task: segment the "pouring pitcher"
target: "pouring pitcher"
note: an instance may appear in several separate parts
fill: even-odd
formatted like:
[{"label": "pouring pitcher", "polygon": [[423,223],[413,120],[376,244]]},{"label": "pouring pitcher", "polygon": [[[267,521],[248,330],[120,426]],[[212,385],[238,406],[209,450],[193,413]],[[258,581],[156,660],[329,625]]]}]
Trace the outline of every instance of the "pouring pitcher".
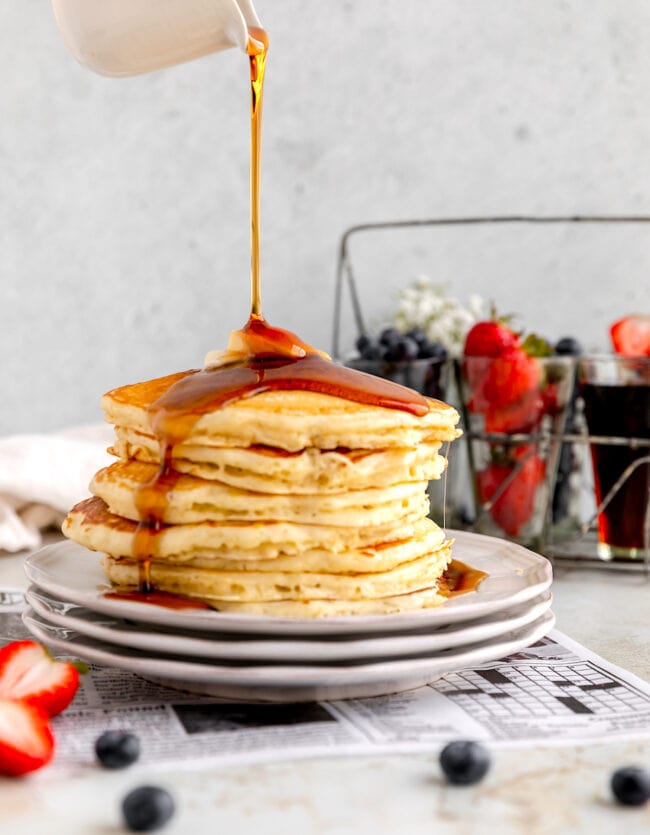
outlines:
[{"label": "pouring pitcher", "polygon": [[106,76],[130,76],[150,72],[233,47],[246,51],[249,39],[248,28],[261,26],[250,0],[52,0],[56,21],[67,47],[82,65]]}]

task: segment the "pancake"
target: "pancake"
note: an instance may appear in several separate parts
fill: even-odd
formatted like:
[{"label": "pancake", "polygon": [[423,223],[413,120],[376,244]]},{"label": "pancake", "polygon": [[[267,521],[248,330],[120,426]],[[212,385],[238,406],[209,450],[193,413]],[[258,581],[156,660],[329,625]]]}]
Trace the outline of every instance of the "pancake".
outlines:
[{"label": "pancake", "polygon": [[[255,387],[242,392],[240,370],[217,379],[218,369],[203,372],[189,371],[115,389],[101,399],[107,419],[115,425],[116,440],[110,451],[120,459],[97,473],[90,484],[93,497],[73,507],[63,525],[66,535],[90,549],[104,554],[102,565],[109,580],[122,591],[150,588],[199,600],[220,611],[286,617],[318,617],[399,612],[441,605],[447,598],[437,583],[451,558],[451,542],[429,517],[428,482],[443,475],[447,459],[440,454],[442,444],[458,437],[458,413],[445,403],[386,388],[362,374],[359,385],[347,370],[343,375],[349,396],[368,391],[382,407],[300,388],[262,390],[274,368],[284,369],[288,361],[271,356],[271,363],[245,371]],[[310,361],[281,380],[292,387],[316,366]],[[214,392],[225,392],[236,399],[218,401]],[[165,395],[176,381],[182,385]]]},{"label": "pancake", "polygon": [[[419,589],[404,594],[374,599],[350,600],[326,600],[322,599],[237,602],[207,598],[202,601],[218,611],[258,616],[290,618],[320,618],[359,615],[390,614],[413,611],[440,606],[445,603],[447,597],[439,592],[438,585],[427,588]],[[107,575],[111,580],[111,568],[104,563],[103,567]],[[178,593],[162,585],[158,587],[164,591]]]},{"label": "pancake", "polygon": [[[321,495],[289,495],[256,493],[187,475],[175,473],[166,487],[167,499],[159,520],[171,524],[189,524],[206,521],[290,521],[302,523],[341,526],[377,525],[398,520],[402,516],[416,510],[425,517],[429,506],[425,491],[428,482],[417,482],[392,485],[388,487]],[[153,481],[158,470],[155,465],[131,460],[117,462],[99,471],[91,481],[91,492],[105,501],[111,512],[136,521],[142,519],[138,504],[138,490]]]},{"label": "pancake", "polygon": [[[321,449],[376,449],[414,447],[423,442],[455,440],[460,434],[456,427],[458,412],[449,405],[427,397],[429,412],[421,416],[400,410],[368,405],[325,394],[308,391],[293,390],[289,391],[267,391],[228,404],[202,415],[189,427],[183,443],[192,445],[226,447],[270,446],[293,452],[313,447]],[[109,422],[149,435],[156,435],[150,423],[148,409],[172,384],[198,371],[189,371],[115,389],[102,397],[102,407]]]},{"label": "pancake", "polygon": [[[244,447],[220,447],[180,444],[174,447],[172,458],[174,470],[256,492],[306,494],[357,490],[406,482],[421,482],[440,478],[446,466],[446,459],[439,454],[441,441],[424,442],[414,448],[394,448],[370,450],[339,449],[322,451],[314,448],[293,452],[265,446]],[[155,437],[119,425],[116,429],[117,440],[111,451],[124,460],[131,458],[146,463],[159,463],[159,445]]]},{"label": "pancake", "polygon": [[[161,525],[155,537],[156,553],[162,556],[190,554],[213,554],[219,556],[235,550],[254,559],[271,559],[281,555],[292,555],[314,549],[337,553],[344,551],[407,538],[414,535],[416,524],[423,521],[419,513],[415,512],[401,518],[397,523],[360,527],[335,527],[307,525],[276,521],[251,524],[244,522],[206,522],[189,525]],[[132,542],[138,523],[110,512],[101,498],[93,497],[76,505],[69,513],[63,524],[65,535],[90,549],[125,556],[135,556]]]},{"label": "pancake", "polygon": [[[154,539],[156,562],[196,567],[238,571],[373,572],[386,571],[400,564],[437,550],[444,543],[444,533],[432,520],[419,518],[411,524],[373,530],[293,525],[289,523],[271,523],[264,525],[226,525],[213,523],[162,526]],[[137,523],[110,513],[101,499],[91,498],[74,507],[63,525],[66,535],[92,550],[102,551],[117,557],[136,557],[134,542]],[[273,542],[273,537],[284,537],[286,542]],[[332,544],[338,542],[339,548],[333,549]],[[250,533],[259,537],[251,540]]]},{"label": "pancake", "polygon": [[[150,567],[151,581],[157,589],[183,594],[205,601],[247,602],[289,600],[365,600],[397,595],[432,586],[441,575],[449,560],[450,544],[446,543],[442,548],[383,572],[367,573],[333,573],[298,571],[240,571],[207,569],[152,560]],[[137,586],[139,575],[138,561],[106,556],[103,563],[110,579],[120,587]]]}]

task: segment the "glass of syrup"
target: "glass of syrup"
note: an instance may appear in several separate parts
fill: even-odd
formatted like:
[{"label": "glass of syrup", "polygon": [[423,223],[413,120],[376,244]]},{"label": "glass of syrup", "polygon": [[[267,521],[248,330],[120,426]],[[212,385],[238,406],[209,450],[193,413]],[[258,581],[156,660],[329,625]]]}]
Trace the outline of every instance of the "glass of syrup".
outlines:
[{"label": "glass of syrup", "polygon": [[643,559],[650,545],[650,357],[629,358],[615,355],[584,357],[579,363],[579,389],[584,405],[584,412],[590,439],[598,523],[598,555],[604,559]]}]

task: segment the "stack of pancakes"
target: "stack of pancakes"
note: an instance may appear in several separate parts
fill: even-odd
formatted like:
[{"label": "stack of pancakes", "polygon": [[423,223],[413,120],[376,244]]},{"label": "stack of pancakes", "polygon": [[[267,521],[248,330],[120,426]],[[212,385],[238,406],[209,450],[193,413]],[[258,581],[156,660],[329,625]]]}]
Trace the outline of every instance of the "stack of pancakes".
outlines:
[{"label": "stack of pancakes", "polygon": [[[457,438],[458,413],[449,405],[431,399],[426,415],[368,405],[325,394],[293,390],[264,392],[201,414],[171,451],[171,470],[166,473],[161,523],[150,537],[150,577],[155,589],[196,598],[221,611],[295,617],[397,612],[439,605],[444,601],[437,584],[450,559],[450,543],[428,515],[427,482],[441,477],[447,462],[440,452],[442,443]],[[64,524],[65,535],[85,546],[104,553],[103,568],[113,584],[123,589],[137,588],[140,575],[136,531],[143,518],[143,487],[155,480],[160,466],[161,446],[152,427],[152,406],[167,389],[185,375],[179,374],[112,390],[102,398],[102,407],[116,430],[115,463],[97,473],[90,486],[93,497],[73,507]]]}]

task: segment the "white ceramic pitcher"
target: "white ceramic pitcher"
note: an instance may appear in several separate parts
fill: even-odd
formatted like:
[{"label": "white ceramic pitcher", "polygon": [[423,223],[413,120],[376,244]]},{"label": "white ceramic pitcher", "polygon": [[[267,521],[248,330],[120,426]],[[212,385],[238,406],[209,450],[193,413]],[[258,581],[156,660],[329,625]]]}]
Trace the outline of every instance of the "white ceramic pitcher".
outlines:
[{"label": "white ceramic pitcher", "polygon": [[81,64],[103,75],[116,76],[138,75],[194,59],[217,51],[237,46],[246,52],[248,41],[248,27],[260,27],[260,23],[250,0],[52,0],[56,20],[66,45]]}]

